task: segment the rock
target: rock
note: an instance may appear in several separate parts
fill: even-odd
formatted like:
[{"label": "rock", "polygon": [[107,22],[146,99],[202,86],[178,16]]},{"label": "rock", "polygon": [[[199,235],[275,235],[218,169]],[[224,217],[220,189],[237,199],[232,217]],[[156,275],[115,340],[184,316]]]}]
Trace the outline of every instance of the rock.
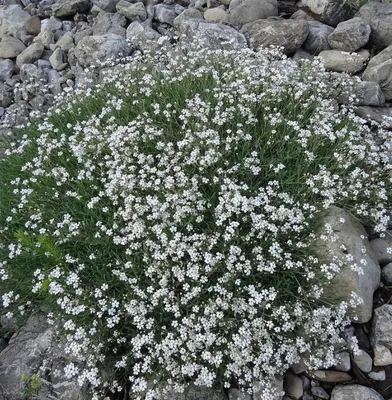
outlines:
[{"label": "rock", "polygon": [[126,36],[131,42],[133,46],[137,49],[144,51],[154,50],[158,50],[160,46],[157,42],[161,36],[158,32],[151,28],[148,24],[142,23],[138,21],[134,21],[128,26]]},{"label": "rock", "polygon": [[[380,281],[381,271],[372,249],[367,239],[367,234],[364,228],[352,214],[338,207],[332,206],[327,214],[323,219],[323,224],[329,224],[332,228],[337,238],[336,242],[318,240],[315,244],[314,249],[320,261],[324,263],[334,262],[335,259],[339,260],[344,263],[340,271],[333,280],[331,285],[325,285],[323,294],[324,300],[333,302],[343,300],[349,302],[351,298],[351,293],[354,292],[364,301],[353,310],[348,310],[348,316],[353,319],[356,314],[358,318],[357,323],[366,323],[372,318],[373,293],[379,285]],[[361,275],[351,269],[351,264],[361,265],[362,258],[366,261],[366,268],[364,268],[364,274]],[[349,264],[346,260],[346,254],[351,254],[354,258]],[[363,248],[366,253],[362,253]],[[342,248],[347,249],[343,252]]]},{"label": "rock", "polygon": [[384,305],[375,309],[372,324],[372,330],[370,338],[374,353],[374,366],[384,366],[392,364],[392,305],[384,304]]},{"label": "rock", "polygon": [[22,82],[26,82],[31,81],[35,83],[40,82],[42,85],[42,83],[46,83],[46,76],[44,71],[40,68],[33,64],[23,64],[20,69],[20,78]]},{"label": "rock", "polygon": [[177,11],[175,6],[168,5],[164,4],[158,4],[154,6],[154,17],[158,22],[167,24],[173,26],[173,22],[174,20],[183,10],[179,12]]},{"label": "rock", "polygon": [[186,9],[173,20],[173,25],[176,27],[180,26],[181,24],[190,19],[203,19],[203,14],[198,10],[194,8],[190,8]]},{"label": "rock", "polygon": [[53,50],[54,51],[58,48],[65,52],[67,52],[71,49],[75,47],[73,35],[71,32],[66,32],[55,44]]},{"label": "rock", "polygon": [[374,46],[380,50],[392,45],[392,4],[388,3],[368,2],[361,7],[357,15],[367,22],[371,26],[370,44]]},{"label": "rock", "polygon": [[[363,81],[356,77],[354,77],[353,84],[353,90],[357,99],[354,104],[358,106],[381,106],[385,104],[385,96],[381,88],[378,83],[369,81]],[[349,95],[344,94],[337,100],[343,104],[350,104]]]},{"label": "rock", "polygon": [[52,5],[52,11],[54,16],[62,18],[67,17],[71,17],[78,13],[85,13],[90,9],[91,5],[90,0],[61,0]]},{"label": "rock", "polygon": [[[392,263],[389,263],[383,267],[382,270],[382,278],[387,285],[388,285],[392,284]],[[1,79],[1,71],[0,73],[0,81]],[[1,65],[0,67],[0,72],[1,70]],[[392,115],[391,116],[392,118]]]},{"label": "rock", "polygon": [[330,397],[328,393],[320,386],[313,386],[311,389],[311,393],[319,399],[324,399],[328,400]]},{"label": "rock", "polygon": [[58,19],[52,16],[49,19],[45,19],[41,21],[41,30],[44,29],[50,29],[53,33],[57,31],[62,29],[63,23]]},{"label": "rock", "polygon": [[295,374],[290,371],[286,374],[284,381],[284,385],[283,385],[286,395],[293,399],[298,400],[303,397],[303,383],[301,378]]},{"label": "rock", "polygon": [[355,363],[361,371],[368,373],[372,370],[372,365],[373,361],[369,354],[366,352],[362,350],[361,349],[359,354],[354,354],[353,358]]},{"label": "rock", "polygon": [[216,8],[208,9],[204,12],[204,19],[208,22],[215,22],[220,23],[229,21],[229,16],[227,12],[223,9],[219,7]]},{"label": "rock", "polygon": [[368,43],[370,35],[371,30],[370,25],[361,18],[356,17],[346,21],[339,23],[336,28],[331,34],[328,39],[329,44],[332,49],[350,52],[354,52],[360,49]]},{"label": "rock", "polygon": [[318,21],[311,21],[308,23],[309,27],[309,32],[307,37],[305,41],[302,46],[306,51],[313,55],[318,55],[322,51],[331,49],[329,45],[328,40],[329,35],[335,30],[331,27]]},{"label": "rock", "polygon": [[343,351],[336,356],[338,360],[338,362],[335,366],[335,368],[339,371],[347,372],[348,371],[351,369],[351,360],[350,355],[347,351]]},{"label": "rock", "polygon": [[374,390],[370,388],[363,386],[355,384],[349,385],[338,385],[333,388],[331,395],[331,400],[383,400],[383,397]]},{"label": "rock", "polygon": [[116,7],[117,3],[121,0],[93,0],[93,4],[105,11],[111,13],[117,12],[116,11]]},{"label": "rock", "polygon": [[362,70],[365,68],[366,63],[370,56],[370,53],[366,50],[361,50],[356,53],[349,53],[336,50],[328,50],[320,52],[319,56],[323,58],[324,62],[324,67],[329,70],[337,72],[346,72],[350,74],[353,74]]},{"label": "rock", "polygon": [[30,64],[34,62],[39,59],[42,54],[44,50],[44,46],[40,43],[34,43],[28,47],[21,53],[17,56],[16,61],[17,66],[20,68],[22,65],[27,63]]},{"label": "rock", "polygon": [[39,17],[37,16],[33,16],[25,21],[25,26],[27,33],[31,34],[31,35],[35,36],[39,34],[41,30],[41,21]]},{"label": "rock", "polygon": [[16,57],[26,49],[26,46],[19,40],[13,37],[7,35],[3,35],[0,39],[0,54],[2,58],[14,58]]},{"label": "rock", "polygon": [[179,28],[181,34],[185,34],[185,38],[181,38],[182,43],[185,41],[189,43],[193,42],[201,44],[205,47],[216,49],[225,48],[238,49],[247,47],[247,42],[244,35],[233,28],[226,25],[215,23],[209,23],[201,20],[191,19],[181,24]]},{"label": "rock", "polygon": [[292,57],[292,59],[297,61],[298,60],[307,59],[309,60],[313,58],[313,55],[312,55],[306,51],[301,48],[299,48],[294,54]]},{"label": "rock", "polygon": [[[93,28],[89,27],[81,31],[76,32],[74,36],[74,41],[76,46],[84,37],[90,36],[93,36]],[[96,35],[94,36],[98,36],[100,35]]]},{"label": "rock", "polygon": [[388,263],[392,263],[392,244],[388,243],[389,242],[381,238],[376,238],[372,240],[371,239],[370,243],[378,261],[380,265],[380,266],[384,266],[388,264]]},{"label": "rock", "polygon": [[240,391],[240,390],[233,388],[232,388],[228,390],[228,400],[252,400],[252,396],[243,392]]},{"label": "rock", "polygon": [[336,27],[339,23],[344,21],[353,17],[355,13],[353,6],[345,0],[326,0],[322,1],[314,0],[301,0],[298,5],[302,9],[308,12],[317,20],[331,26]]},{"label": "rock", "polygon": [[229,18],[230,23],[236,26],[242,27],[244,25],[255,21],[261,19],[265,19],[271,16],[278,16],[278,0],[265,0],[261,1],[257,0],[233,0],[230,2],[229,9],[230,13]]},{"label": "rock", "polygon": [[[0,107],[4,107],[5,108],[12,104],[12,95],[11,91],[7,88],[5,84],[1,83],[0,84]],[[0,366],[0,370],[1,372],[1,368]],[[1,383],[1,378],[0,381]],[[0,361],[1,363],[1,359]]]},{"label": "rock", "polygon": [[34,39],[34,43],[40,43],[47,49],[49,49],[51,45],[55,43],[55,34],[51,29],[44,27],[41,31]]},{"label": "rock", "polygon": [[147,12],[143,2],[131,3],[129,3],[123,0],[121,0],[117,5],[116,7],[119,14],[123,15],[127,19],[130,21],[134,21],[136,20],[141,21],[145,21],[147,18]]},{"label": "rock", "polygon": [[26,21],[30,18],[30,14],[25,11],[18,5],[6,5],[4,6],[0,6],[0,37],[4,35],[9,35],[14,37],[23,41],[27,33],[25,29],[25,25]]},{"label": "rock", "polygon": [[57,48],[50,57],[49,61],[53,69],[60,71],[64,69],[68,64],[67,64],[65,55],[63,51],[59,48]]},{"label": "rock", "polygon": [[317,371],[313,371],[309,372],[309,376],[313,379],[315,379],[322,382],[331,382],[335,383],[342,382],[346,382],[352,380],[352,377],[348,374],[344,372],[328,370],[315,370]]},{"label": "rock", "polygon": [[[125,37],[126,33],[126,29],[125,27],[127,23],[126,17],[118,13],[108,13],[100,13],[97,18],[93,25],[93,29],[92,34],[94,36],[104,35],[109,33],[119,35]],[[89,28],[84,31],[79,32],[80,35],[83,32],[88,32]]]},{"label": "rock", "polygon": [[307,13],[303,10],[299,9],[290,16],[290,19],[302,20],[311,21],[315,21],[314,17],[313,17]]},{"label": "rock", "polygon": [[392,107],[376,107],[362,106],[360,107],[356,107],[355,111],[357,115],[364,119],[373,120],[383,125],[385,129],[389,129],[392,130]]},{"label": "rock", "polygon": [[381,370],[376,372],[375,371],[368,373],[369,378],[370,378],[375,381],[385,381],[386,379],[386,374],[385,370]]},{"label": "rock", "polygon": [[309,31],[308,22],[300,20],[260,20],[244,25],[241,31],[248,38],[250,47],[254,49],[272,45],[279,46],[283,46],[283,50],[285,54],[293,54],[304,43]]},{"label": "rock", "polygon": [[[3,60],[1,61],[0,62],[0,82],[3,82],[10,78],[13,74],[15,69],[15,64],[10,60]],[[0,51],[1,53],[1,49]]]},{"label": "rock", "polygon": [[95,62],[100,62],[105,61],[110,57],[115,57],[120,56],[124,57],[130,54],[131,50],[126,40],[121,36],[113,34],[105,34],[107,35],[95,36],[89,36],[85,37],[79,42],[75,48],[75,55],[79,63],[83,66],[87,66],[92,64]]}]

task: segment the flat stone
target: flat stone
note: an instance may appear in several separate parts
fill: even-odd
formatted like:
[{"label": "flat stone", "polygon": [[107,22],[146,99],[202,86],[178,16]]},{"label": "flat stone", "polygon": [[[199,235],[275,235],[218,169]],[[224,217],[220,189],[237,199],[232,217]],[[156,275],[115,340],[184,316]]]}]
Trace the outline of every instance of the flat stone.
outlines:
[{"label": "flat stone", "polygon": [[15,65],[13,61],[7,59],[5,60],[0,61],[0,82],[4,82],[9,79],[10,79],[13,74],[15,70]]},{"label": "flat stone", "polygon": [[27,33],[31,34],[31,35],[35,36],[39,34],[41,30],[41,21],[39,17],[37,16],[33,16],[25,21],[25,26]]},{"label": "flat stone", "polygon": [[333,388],[331,395],[331,400],[384,400],[382,396],[372,389],[367,387],[355,384],[349,385],[338,385]]},{"label": "flat stone", "polygon": [[372,368],[373,361],[370,355],[366,352],[362,350],[361,349],[359,354],[354,354],[353,358],[355,363],[361,371],[365,372],[366,373],[371,372]]},{"label": "flat stone", "polygon": [[141,21],[145,21],[147,18],[147,12],[143,2],[131,3],[129,3],[123,0],[122,0],[117,4],[116,8],[118,13],[124,16],[130,21],[134,21],[136,20]]},{"label": "flat stone", "polygon": [[371,239],[370,243],[378,261],[381,266],[384,266],[388,264],[388,263],[392,263],[392,244],[388,243],[389,242],[382,238],[376,238],[372,240]]},{"label": "flat stone", "polygon": [[385,129],[392,130],[392,111],[391,107],[379,107],[359,106],[361,107],[356,107],[355,111],[357,115],[358,115],[362,118],[375,121],[383,125]]},{"label": "flat stone", "polygon": [[19,40],[13,37],[7,35],[3,35],[0,39],[0,54],[2,58],[6,58],[7,59],[16,57],[26,49],[26,46]]},{"label": "flat stone", "polygon": [[350,52],[354,52],[360,49],[368,43],[371,31],[370,25],[364,20],[361,18],[357,17],[346,21],[339,23],[336,28],[331,34],[328,39],[329,44],[332,49]]},{"label": "flat stone", "polygon": [[260,47],[266,47],[272,45],[283,47],[283,52],[288,55],[295,53],[296,50],[302,46],[309,32],[308,22],[300,20],[263,20],[261,19],[244,25],[241,31],[248,40],[251,48],[256,49]]},{"label": "flat stone", "polygon": [[244,25],[255,21],[261,19],[265,19],[271,16],[278,16],[278,0],[266,0],[262,1],[256,0],[231,0],[229,7],[229,22],[234,25],[240,27]]},{"label": "flat stone", "polygon": [[71,17],[78,13],[85,13],[90,9],[91,5],[90,0],[61,0],[52,5],[52,11],[54,16],[62,18],[67,17]]},{"label": "flat stone", "polygon": [[384,366],[392,364],[392,352],[391,354],[392,346],[392,305],[384,304],[384,305],[375,309],[372,324],[372,329],[370,338],[374,353],[374,366]]},{"label": "flat stone", "polygon": [[[383,267],[382,270],[382,278],[387,285],[388,285],[392,284],[392,263],[389,263]],[[1,66],[0,69],[1,71]],[[1,81],[1,77],[0,79]]]},{"label": "flat stone", "polygon": [[323,58],[325,68],[332,71],[339,72],[345,72],[353,74],[362,70],[365,68],[366,63],[370,56],[370,53],[366,50],[361,50],[356,53],[352,53],[344,52],[336,50],[327,50],[320,53],[319,56]]},{"label": "flat stone", "polygon": [[24,64],[29,64],[33,63],[40,58],[44,50],[44,46],[40,43],[33,43],[33,44],[26,48],[23,52],[18,55],[16,59],[16,63],[19,68]]},{"label": "flat stone", "polygon": [[339,371],[327,370],[315,370],[317,371],[312,371],[307,374],[313,379],[323,382],[332,382],[334,383],[345,382],[349,381],[353,379],[350,375],[344,372]]},{"label": "flat stone", "polygon": [[328,38],[335,29],[331,27],[318,21],[308,21],[309,28],[309,32],[307,37],[305,41],[302,46],[306,51],[313,55],[318,55],[322,51],[331,49],[328,42]]}]

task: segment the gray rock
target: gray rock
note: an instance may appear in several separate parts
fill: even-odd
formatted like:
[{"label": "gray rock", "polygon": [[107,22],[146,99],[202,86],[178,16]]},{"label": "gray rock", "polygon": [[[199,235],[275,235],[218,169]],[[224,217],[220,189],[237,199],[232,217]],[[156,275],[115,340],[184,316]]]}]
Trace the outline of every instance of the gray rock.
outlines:
[{"label": "gray rock", "polygon": [[260,20],[244,25],[241,31],[249,41],[250,48],[256,49],[262,46],[268,46],[272,45],[279,46],[283,46],[283,50],[285,54],[293,54],[305,41],[309,31],[308,22],[300,20],[285,20]]},{"label": "gray rock", "polygon": [[389,263],[382,268],[382,278],[387,285],[391,285],[392,283],[392,263]]},{"label": "gray rock", "polygon": [[247,42],[245,36],[232,27],[226,25],[215,23],[209,23],[201,20],[192,19],[180,24],[179,31],[186,36],[180,40],[183,42],[191,43],[193,42],[212,49],[238,49],[247,47]]},{"label": "gray rock", "polygon": [[93,0],[93,4],[105,11],[111,13],[117,12],[116,11],[116,7],[117,3],[121,0]]},{"label": "gray rock", "polygon": [[388,3],[368,2],[360,8],[358,15],[369,24],[371,28],[370,41],[371,45],[375,46],[379,49],[383,49],[388,46],[392,45],[392,4]]},{"label": "gray rock", "polygon": [[41,30],[41,21],[39,17],[37,16],[32,16],[32,17],[27,20],[26,19],[25,26],[27,33],[31,34],[31,35],[35,36],[39,34]]},{"label": "gray rock", "polygon": [[127,19],[130,21],[134,21],[136,20],[141,21],[145,21],[147,18],[147,12],[143,2],[131,3],[129,3],[123,0],[122,0],[117,4],[116,9],[117,7],[117,12],[122,15]]},{"label": "gray rock", "polygon": [[355,363],[361,371],[368,373],[372,370],[372,365],[373,361],[371,357],[368,353],[361,349],[359,354],[354,354],[353,358]]},{"label": "gray rock", "polygon": [[60,71],[64,69],[69,64],[67,64],[65,55],[63,51],[59,48],[57,48],[50,57],[49,61],[53,69]]},{"label": "gray rock", "polygon": [[388,242],[388,241],[382,238],[376,238],[372,240],[371,239],[370,243],[378,261],[381,266],[383,266],[389,263],[392,263],[392,244]]},{"label": "gray rock", "polygon": [[173,25],[176,27],[180,26],[181,24],[190,19],[202,19],[203,21],[203,14],[198,10],[194,8],[189,8],[187,9],[186,9],[173,20]]},{"label": "gray rock", "polygon": [[124,57],[130,54],[131,50],[126,40],[121,36],[113,34],[105,34],[107,35],[95,36],[89,36],[85,37],[79,42],[75,48],[75,55],[79,63],[83,66],[87,66],[92,64],[95,62],[101,62],[106,60],[110,57],[115,57],[120,56]]},{"label": "gray rock", "polygon": [[67,52],[71,49],[75,47],[73,34],[70,32],[66,32],[55,44],[53,50],[53,51],[58,48],[65,52]]},{"label": "gray rock", "polygon": [[41,31],[34,39],[34,43],[40,43],[47,49],[49,49],[51,45],[55,43],[55,34],[50,28],[44,27]]},{"label": "gray rock", "polygon": [[333,388],[331,395],[331,400],[362,400],[383,400],[383,397],[374,390],[370,388],[355,384],[350,385],[338,385]]},{"label": "gray rock", "polygon": [[321,382],[332,382],[334,383],[347,382],[353,379],[352,378],[349,374],[339,371],[327,370],[318,370],[314,371],[311,371],[308,373],[311,378]]},{"label": "gray rock", "polygon": [[358,17],[339,23],[335,30],[331,34],[328,39],[329,44],[333,50],[340,50],[350,52],[354,52],[358,50],[364,46],[368,43],[371,31],[370,25],[361,18]]},{"label": "gray rock", "polygon": [[370,378],[375,381],[385,381],[386,379],[386,374],[385,370],[380,370],[382,371],[376,371],[378,372],[373,371],[368,374],[369,378]]},{"label": "gray rock", "polygon": [[[109,33],[119,35],[125,37],[126,33],[126,29],[125,27],[127,22],[126,18],[118,13],[108,13],[104,12],[99,14],[96,20],[93,25],[93,30],[92,35],[97,36],[107,34]],[[81,35],[81,32],[88,32],[88,29],[83,31],[79,32]]]},{"label": "gray rock", "polygon": [[384,305],[375,309],[372,324],[372,329],[370,338],[374,353],[374,366],[386,366],[392,364],[392,305],[384,304]]},{"label": "gray rock", "polygon": [[23,64],[20,69],[20,78],[22,82],[24,82],[31,81],[36,83],[38,82],[45,83],[47,79],[46,78],[45,71],[33,64]]},{"label": "gray rock", "polygon": [[1,61],[0,62],[0,82],[3,82],[10,78],[13,74],[15,69],[15,64],[10,60],[3,60]]},{"label": "gray rock", "polygon": [[319,56],[323,58],[325,68],[332,71],[339,72],[346,72],[352,74],[361,71],[365,68],[366,63],[370,56],[370,53],[366,50],[361,50],[356,53],[352,53],[344,52],[336,50],[327,50],[320,53]]},{"label": "gray rock", "polygon": [[50,29],[53,33],[57,31],[62,29],[63,23],[58,19],[52,16],[48,19],[45,19],[41,21],[41,29]]},{"label": "gray rock", "polygon": [[313,386],[311,389],[311,393],[319,399],[324,399],[328,400],[330,397],[328,393],[320,386]]},{"label": "gray rock", "polygon": [[237,389],[231,388],[228,392],[228,399],[231,400],[252,400],[252,396],[249,394],[244,393]]},{"label": "gray rock", "polygon": [[61,0],[52,5],[52,11],[54,16],[62,18],[67,17],[71,17],[78,13],[82,13],[86,12],[90,9],[91,5],[90,0],[69,0],[65,1]]},{"label": "gray rock", "polygon": [[229,9],[230,14],[229,19],[230,23],[236,26],[242,27],[244,25],[255,21],[261,19],[265,19],[271,16],[278,16],[278,4],[277,0],[267,0],[263,1],[255,0],[233,0],[230,2]]},{"label": "gray rock", "polygon": [[146,23],[141,23],[138,21],[134,21],[128,26],[126,36],[130,41],[135,48],[143,51],[156,50],[160,47],[157,41],[161,36],[158,32],[153,29]]},{"label": "gray rock", "polygon": [[290,19],[302,20],[311,21],[315,21],[314,17],[304,11],[305,10],[299,9],[290,16]]},{"label": "gray rock", "polygon": [[[11,105],[12,103],[12,93],[10,90],[5,84],[1,83],[0,84],[0,107],[4,107],[5,108]],[[0,370],[1,372],[1,368],[0,366]],[[1,378],[0,381],[1,383]],[[1,363],[1,359],[0,361]]]},{"label": "gray rock", "polygon": [[[315,244],[314,249],[319,258],[320,262],[330,263],[337,259],[344,263],[341,270],[333,280],[331,285],[325,285],[323,294],[324,300],[333,302],[344,300],[348,302],[351,298],[351,293],[355,292],[364,302],[354,310],[349,310],[348,314],[352,319],[356,314],[358,318],[357,323],[366,323],[372,318],[373,293],[380,283],[380,279],[381,271],[372,249],[367,239],[367,234],[364,228],[352,214],[333,205],[323,220],[323,225],[329,223],[337,237],[335,242],[327,242],[319,240]],[[363,274],[361,275],[351,269],[351,264],[355,263],[360,266],[363,258],[367,263]],[[349,263],[345,262],[347,253],[353,255],[353,261]],[[366,254],[362,253],[361,249],[366,249]],[[344,253],[342,248],[347,249]],[[361,240],[361,235],[365,238]]]},{"label": "gray rock", "polygon": [[300,60],[307,59],[309,60],[313,58],[313,55],[312,55],[308,52],[305,50],[301,48],[299,48],[294,54],[292,57],[292,59],[296,61]]},{"label": "gray rock", "polygon": [[30,18],[30,14],[25,11],[18,5],[7,5],[3,6],[0,6],[0,37],[3,35],[10,35],[14,37],[23,41],[27,34],[25,27],[25,22]]},{"label": "gray rock", "polygon": [[355,111],[357,115],[364,119],[371,120],[375,121],[383,125],[385,129],[392,130],[392,107],[376,107],[362,106],[360,107],[356,107]]},{"label": "gray rock", "polygon": [[335,30],[331,27],[318,21],[309,21],[309,32],[307,37],[305,41],[302,46],[306,51],[313,55],[318,55],[322,51],[331,49],[329,45],[328,40],[329,35]]},{"label": "gray rock", "polygon": [[33,44],[26,48],[23,52],[18,55],[16,59],[16,63],[19,68],[24,64],[28,63],[29,64],[33,63],[40,58],[44,50],[44,46],[40,43],[33,43]]},{"label": "gray rock", "polygon": [[214,7],[216,8],[207,9],[204,13],[204,19],[208,22],[218,22],[216,23],[228,22],[229,18],[229,14],[223,9],[219,7]]},{"label": "gray rock", "polygon": [[158,4],[154,6],[154,19],[161,23],[165,23],[169,25],[173,26],[173,22],[174,20],[183,10],[179,10],[173,5],[174,6],[163,4]]},{"label": "gray rock", "polygon": [[26,46],[19,40],[13,37],[7,35],[3,35],[0,39],[0,54],[2,58],[14,58],[16,57],[22,52],[26,49]]},{"label": "gray rock", "polygon": [[[375,106],[379,107],[385,104],[385,96],[381,88],[378,83],[370,81],[363,81],[356,77],[354,77],[358,79],[353,79],[353,90],[357,99],[354,104],[358,106]],[[337,100],[343,104],[350,104],[349,95],[344,94]]]},{"label": "gray rock", "polygon": [[336,355],[338,362],[335,366],[335,369],[339,371],[346,372],[350,370],[351,368],[351,361],[350,354],[346,351],[344,351]]},{"label": "gray rock", "polygon": [[355,13],[355,11],[351,3],[344,0],[326,0],[322,1],[314,0],[301,0],[298,5],[302,9],[310,13],[317,20],[331,26],[336,27],[339,23],[344,21],[353,17]]},{"label": "gray rock", "polygon": [[88,27],[88,28],[81,31],[77,31],[74,36],[74,41],[76,46],[84,37],[90,36],[93,36],[93,29],[92,27]]},{"label": "gray rock", "polygon": [[293,399],[298,400],[303,397],[303,383],[301,378],[295,374],[290,371],[286,374],[283,385],[286,395],[287,395]]}]

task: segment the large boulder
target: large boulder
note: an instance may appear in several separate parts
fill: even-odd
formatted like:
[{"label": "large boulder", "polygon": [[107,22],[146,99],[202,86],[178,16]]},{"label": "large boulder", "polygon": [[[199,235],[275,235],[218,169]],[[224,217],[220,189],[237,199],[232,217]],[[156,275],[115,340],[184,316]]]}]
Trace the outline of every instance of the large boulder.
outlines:
[{"label": "large boulder", "polygon": [[345,0],[300,0],[298,6],[303,9],[311,15],[317,20],[331,26],[336,27],[339,23],[344,21],[353,17],[355,13],[355,11],[351,3]]},{"label": "large boulder", "polygon": [[65,17],[71,17],[78,13],[85,13],[91,8],[91,4],[90,0],[60,0],[52,5],[52,11],[54,16],[62,18]]},{"label": "large boulder", "polygon": [[385,95],[386,100],[392,100],[392,45],[390,45],[370,60],[362,76],[362,79],[368,81],[373,81],[378,83],[382,89]]},{"label": "large boulder", "polygon": [[392,3],[387,3],[369,2],[360,8],[358,15],[369,24],[371,28],[370,41],[371,44],[381,50],[388,46],[392,45]]},{"label": "large boulder", "polygon": [[10,5],[0,6],[0,36],[5,35],[10,35],[14,37],[23,41],[26,38],[27,34],[25,27],[26,21],[31,17],[29,13],[23,10],[20,6],[14,4]]},{"label": "large boulder", "polygon": [[124,57],[130,54],[131,50],[125,38],[115,34],[105,34],[107,35],[93,36],[88,36],[79,41],[79,42],[75,48],[75,55],[79,63],[84,67],[92,64],[96,62],[101,62],[106,60],[111,57],[115,57],[120,56]]},{"label": "large boulder", "polygon": [[0,54],[2,58],[14,58],[18,56],[18,55],[26,49],[26,47],[20,40],[8,35],[3,35],[0,39]]},{"label": "large boulder", "polygon": [[351,53],[335,50],[327,50],[320,53],[319,56],[323,59],[324,63],[324,67],[329,70],[337,72],[346,72],[350,74],[353,74],[363,70],[365,67],[366,63],[370,56],[370,53],[366,50],[361,50],[356,53]]},{"label": "large boulder", "polygon": [[156,31],[148,24],[148,19],[143,23],[136,21],[132,22],[127,29],[126,38],[131,41],[132,46],[138,49],[143,51],[158,50],[160,46],[159,47],[158,41],[162,36]]},{"label": "large boulder", "polygon": [[361,18],[357,17],[340,23],[329,37],[328,42],[332,49],[336,50],[340,50],[350,52],[354,52],[358,50],[364,46],[368,43],[371,31],[370,25],[365,21]]},{"label": "large boulder", "polygon": [[318,21],[308,21],[309,28],[309,32],[307,37],[302,47],[308,52],[313,55],[318,55],[322,51],[331,49],[329,45],[328,40],[329,35],[335,30],[331,27]]},{"label": "large boulder", "polygon": [[265,20],[261,19],[244,25],[241,31],[245,36],[248,39],[250,47],[256,49],[260,47],[275,46],[282,46],[284,53],[288,55],[294,53],[305,41],[309,31],[308,21],[299,20],[286,20],[282,19],[276,20]]},{"label": "large boulder", "polygon": [[384,305],[375,309],[372,323],[371,342],[374,354],[374,366],[383,366],[392,365],[392,305],[388,304],[384,304]]},{"label": "large boulder", "polygon": [[[325,300],[329,302],[350,301],[353,291],[361,298],[363,302],[353,310],[349,310],[349,317],[358,316],[357,323],[367,323],[372,318],[373,294],[380,283],[381,270],[367,238],[367,234],[364,228],[352,214],[336,206],[332,206],[327,214],[323,219],[323,226],[328,224],[335,234],[336,241],[324,241],[320,239],[315,243],[314,249],[321,263],[330,263],[339,261],[342,265],[341,270],[333,280],[331,284],[325,285],[323,295]],[[363,267],[363,275],[352,269],[353,264]],[[352,260],[348,261],[348,254]]]},{"label": "large boulder", "polygon": [[278,16],[278,0],[231,0],[229,7],[229,13],[230,11],[229,19],[230,23],[236,26],[240,26],[241,27],[246,24],[260,19],[265,19],[271,16]]},{"label": "large boulder", "polygon": [[104,12],[99,14],[98,15],[93,25],[93,36],[96,36],[108,34],[114,34],[126,37],[125,36],[126,34],[126,27],[127,22],[126,18],[118,13],[108,13]]},{"label": "large boulder", "polygon": [[338,385],[333,388],[331,395],[330,400],[383,400],[383,397],[374,390],[370,388],[356,384],[349,385]]}]

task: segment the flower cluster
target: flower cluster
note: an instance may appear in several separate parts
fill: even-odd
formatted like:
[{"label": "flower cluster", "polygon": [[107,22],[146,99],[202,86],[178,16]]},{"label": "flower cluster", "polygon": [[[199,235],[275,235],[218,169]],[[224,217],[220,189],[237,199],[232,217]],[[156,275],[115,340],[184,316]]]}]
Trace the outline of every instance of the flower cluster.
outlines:
[{"label": "flower cluster", "polygon": [[[93,88],[76,89],[39,121],[28,125],[20,139],[10,144],[7,157],[1,164],[7,174],[8,208],[0,228],[2,238],[0,271],[2,283],[24,290],[22,298],[11,290],[3,295],[3,307],[11,307],[30,295],[28,307],[45,305],[67,341],[67,352],[87,365],[82,369],[72,362],[65,368],[66,377],[115,390],[123,384],[101,379],[99,366],[109,366],[130,383],[132,393],[149,398],[158,395],[158,385],[151,389],[151,382],[162,380],[181,392],[189,381],[211,388],[216,382],[251,390],[257,382],[265,382],[261,397],[268,400],[276,395],[270,382],[306,353],[310,369],[334,364],[334,346],[342,342],[339,332],[349,323],[346,303],[327,306],[321,301],[322,283],[330,281],[340,269],[339,263],[321,264],[311,249],[321,215],[333,204],[344,207],[382,231],[388,222],[388,194],[391,188],[390,135],[380,128],[376,132],[347,108],[336,103],[339,93],[351,90],[346,76],[324,72],[319,60],[296,62],[287,59],[276,50],[243,51],[197,49],[193,52],[162,53],[158,58],[142,55],[110,72]],[[320,240],[334,240],[333,230],[323,227]]]}]

